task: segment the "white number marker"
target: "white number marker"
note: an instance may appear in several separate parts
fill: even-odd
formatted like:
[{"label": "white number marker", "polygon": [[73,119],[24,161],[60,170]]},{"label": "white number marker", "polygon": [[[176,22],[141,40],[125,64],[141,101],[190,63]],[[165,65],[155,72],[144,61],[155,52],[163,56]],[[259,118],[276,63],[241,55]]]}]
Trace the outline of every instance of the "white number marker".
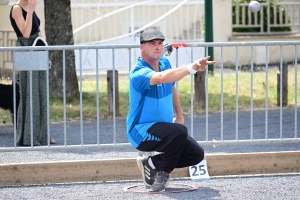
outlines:
[{"label": "white number marker", "polygon": [[205,159],[203,160],[198,164],[193,166],[189,166],[189,172],[191,179],[209,179],[209,173],[208,173],[206,160]]}]

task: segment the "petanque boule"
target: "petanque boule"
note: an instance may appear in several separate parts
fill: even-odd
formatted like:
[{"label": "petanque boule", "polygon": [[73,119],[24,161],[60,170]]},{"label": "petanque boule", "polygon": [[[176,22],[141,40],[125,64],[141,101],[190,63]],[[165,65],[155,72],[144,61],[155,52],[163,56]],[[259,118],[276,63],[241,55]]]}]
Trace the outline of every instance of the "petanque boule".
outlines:
[{"label": "petanque boule", "polygon": [[249,10],[254,13],[258,12],[260,9],[260,3],[257,1],[251,1],[249,5]]}]

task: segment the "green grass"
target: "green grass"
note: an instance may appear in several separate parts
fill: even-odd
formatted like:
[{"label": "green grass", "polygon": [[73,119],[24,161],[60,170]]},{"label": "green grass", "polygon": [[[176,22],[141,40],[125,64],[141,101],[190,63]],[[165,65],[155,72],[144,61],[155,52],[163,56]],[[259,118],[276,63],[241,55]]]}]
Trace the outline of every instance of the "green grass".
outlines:
[{"label": "green grass", "polygon": [[[223,74],[223,107],[224,111],[236,110],[236,76],[235,72],[230,74]],[[247,72],[239,72],[238,79],[238,100],[239,110],[245,110],[250,109],[251,101],[251,73]],[[208,108],[209,112],[219,112],[221,108],[221,76],[222,75],[218,74],[214,76],[208,76]],[[253,73],[253,105],[254,109],[260,109],[265,108],[266,90],[266,74],[263,72]],[[277,71],[270,71],[268,75],[268,108],[277,108]],[[183,109],[186,113],[190,112],[190,91],[189,89],[191,84],[189,78],[185,77],[183,81],[179,82],[179,88],[178,88]],[[288,107],[294,106],[295,99],[294,98],[295,94],[294,77],[295,75],[293,71],[290,71],[288,75],[289,76],[288,83]],[[298,107],[300,104],[299,99],[300,93],[300,84],[298,80],[298,92],[297,90],[298,98]],[[194,112],[199,113],[203,113],[205,110],[195,108]],[[300,74],[298,71],[298,78]]]},{"label": "green grass", "polygon": [[[82,111],[84,120],[97,119],[96,88],[96,80],[83,80],[82,83]],[[236,73],[223,74],[223,107],[224,111],[236,110]],[[208,112],[220,112],[221,106],[221,74],[216,74],[208,77]],[[251,101],[251,73],[247,72],[239,72],[238,81],[238,92],[239,98],[238,100],[239,110],[246,110],[250,109]],[[253,103],[254,109],[260,109],[265,108],[266,90],[265,88],[266,84],[265,80],[266,76],[265,72],[257,72],[253,74]],[[126,117],[129,108],[128,105],[129,100],[128,95],[128,76],[119,76],[119,112],[117,117]],[[180,81],[178,85],[179,95],[182,107],[186,114],[190,113],[190,87],[191,83],[190,76],[187,76]],[[113,117],[108,113],[107,98],[107,86],[106,77],[102,76],[99,81],[99,115],[101,119],[105,119]],[[277,108],[277,72],[271,69],[268,76],[268,108]],[[64,120],[64,107],[62,98],[50,98],[50,122],[59,122]],[[78,120],[80,116],[80,98],[76,99],[66,101],[66,116],[67,120]],[[295,99],[294,70],[290,70],[288,76],[288,107],[294,106]],[[11,117],[9,112],[0,109],[0,124],[11,124]],[[202,113],[206,111],[195,106],[194,109],[194,113]],[[298,81],[298,102],[298,106],[300,106],[300,81]],[[300,72],[298,72],[298,80],[300,76]]]}]

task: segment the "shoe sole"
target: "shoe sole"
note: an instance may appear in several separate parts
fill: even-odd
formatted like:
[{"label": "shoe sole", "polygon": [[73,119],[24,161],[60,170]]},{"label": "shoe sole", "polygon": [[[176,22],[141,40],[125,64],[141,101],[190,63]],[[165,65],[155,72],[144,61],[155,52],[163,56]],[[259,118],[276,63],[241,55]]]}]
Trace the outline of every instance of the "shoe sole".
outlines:
[{"label": "shoe sole", "polygon": [[151,189],[148,191],[153,192],[165,192],[165,189],[161,190],[153,190]]},{"label": "shoe sole", "polygon": [[144,183],[146,187],[150,187],[152,186],[145,182],[145,180],[144,167],[142,162],[144,158],[142,157],[138,157],[137,160],[137,164],[140,171],[142,175],[143,183]]},{"label": "shoe sole", "polygon": [[150,190],[154,192],[164,192],[166,188],[166,185],[164,188],[160,190],[158,189],[153,189],[151,186]]},{"label": "shoe sole", "polygon": [[165,190],[169,185],[169,180],[168,180],[165,185],[163,189],[161,190],[151,188],[153,187],[153,184],[150,188],[150,190],[154,192],[160,192],[165,191]]},{"label": "shoe sole", "polygon": [[156,190],[152,188],[154,186],[152,185],[150,189],[150,190],[154,192],[161,192],[165,191],[165,190],[169,185],[169,181],[171,180],[168,179],[164,187],[164,189],[160,190]]}]

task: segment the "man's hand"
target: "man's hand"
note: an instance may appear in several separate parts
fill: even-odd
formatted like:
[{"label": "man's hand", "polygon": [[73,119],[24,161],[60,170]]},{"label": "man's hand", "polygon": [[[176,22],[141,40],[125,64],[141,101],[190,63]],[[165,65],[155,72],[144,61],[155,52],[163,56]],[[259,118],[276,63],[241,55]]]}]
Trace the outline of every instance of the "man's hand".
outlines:
[{"label": "man's hand", "polygon": [[176,117],[173,119],[173,123],[176,123],[184,125],[184,117],[183,116],[181,117]]},{"label": "man's hand", "polygon": [[207,69],[208,65],[211,65],[216,63],[216,61],[208,61],[210,57],[211,56],[208,56],[202,59],[199,59],[193,62],[191,65],[194,70],[201,72],[205,71]]}]

